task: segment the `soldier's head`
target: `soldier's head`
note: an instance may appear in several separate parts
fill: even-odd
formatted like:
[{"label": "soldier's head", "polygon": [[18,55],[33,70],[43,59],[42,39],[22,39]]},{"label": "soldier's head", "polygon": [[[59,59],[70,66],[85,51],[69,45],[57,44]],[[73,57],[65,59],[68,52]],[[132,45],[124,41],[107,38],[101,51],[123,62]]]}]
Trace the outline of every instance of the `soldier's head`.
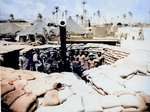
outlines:
[{"label": "soldier's head", "polygon": [[84,54],[84,51],[82,50],[80,50],[79,53],[80,56]]},{"label": "soldier's head", "polygon": [[91,61],[95,59],[95,53],[94,55],[91,51],[91,53],[89,53],[89,57]]},{"label": "soldier's head", "polygon": [[100,58],[101,55],[101,52],[97,52],[97,54]]},{"label": "soldier's head", "polygon": [[75,54],[77,57],[78,53],[78,51],[77,48],[74,52],[74,56]]},{"label": "soldier's head", "polygon": [[85,51],[84,54],[87,58],[88,55],[88,51]]}]

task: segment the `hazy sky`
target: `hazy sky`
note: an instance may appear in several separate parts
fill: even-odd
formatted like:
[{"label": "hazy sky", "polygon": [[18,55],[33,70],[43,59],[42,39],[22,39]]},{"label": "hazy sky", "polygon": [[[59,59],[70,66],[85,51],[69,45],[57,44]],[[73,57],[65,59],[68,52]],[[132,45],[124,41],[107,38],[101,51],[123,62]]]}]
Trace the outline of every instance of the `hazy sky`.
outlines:
[{"label": "hazy sky", "polygon": [[[72,16],[76,21],[76,14],[81,15],[83,14],[83,9],[82,0],[0,0],[0,19],[9,19],[9,15],[12,13],[13,14],[15,19],[24,19],[30,22],[32,22],[37,19],[38,12],[39,13],[41,13],[43,17],[44,18],[48,19],[53,20],[52,10],[53,11],[55,11],[55,6],[59,6],[60,11],[59,12],[59,17],[61,20],[62,14],[63,11],[64,13],[64,10],[68,10],[68,16]],[[123,14],[126,14],[127,16],[125,21],[127,22],[129,18],[129,14],[128,13],[129,11],[132,12],[132,21],[133,23],[138,22],[150,22],[150,0],[87,0],[87,2],[85,6],[85,8],[87,11],[87,18],[91,18],[92,16],[92,21],[94,20],[94,16],[93,13],[96,13],[95,21],[97,21],[97,10],[100,10],[101,15],[100,22],[104,22],[104,17],[105,17],[107,22],[110,22],[113,17],[113,21],[123,21]],[[119,16],[119,18],[116,17]]]}]

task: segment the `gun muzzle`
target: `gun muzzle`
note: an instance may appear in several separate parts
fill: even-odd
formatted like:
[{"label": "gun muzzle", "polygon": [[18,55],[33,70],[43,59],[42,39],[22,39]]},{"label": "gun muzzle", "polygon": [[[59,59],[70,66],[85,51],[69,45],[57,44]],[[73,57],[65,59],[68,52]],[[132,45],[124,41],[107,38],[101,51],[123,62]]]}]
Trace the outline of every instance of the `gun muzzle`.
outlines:
[{"label": "gun muzzle", "polygon": [[66,22],[64,21],[60,21],[59,25],[60,29],[60,33],[61,47],[61,51],[62,61],[64,61],[65,63],[66,59]]}]

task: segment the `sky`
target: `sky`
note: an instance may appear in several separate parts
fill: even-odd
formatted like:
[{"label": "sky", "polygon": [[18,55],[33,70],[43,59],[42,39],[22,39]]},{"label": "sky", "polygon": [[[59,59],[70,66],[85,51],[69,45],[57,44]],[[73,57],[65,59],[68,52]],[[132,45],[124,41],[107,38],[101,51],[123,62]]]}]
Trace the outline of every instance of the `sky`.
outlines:
[{"label": "sky", "polygon": [[[53,17],[52,12],[55,11],[55,6],[59,6],[59,10],[58,15],[59,20],[64,19],[62,18],[62,14],[66,9],[68,12],[68,17],[71,16],[76,22],[76,14],[80,15],[79,16],[83,15],[83,7],[82,0],[0,0],[0,19],[10,19],[9,15],[12,14],[14,15],[14,19],[23,19],[29,22],[33,22],[37,19],[38,13],[42,14],[42,15],[44,19],[53,21]],[[91,20],[93,22],[98,22],[98,17],[97,12],[99,9],[101,17],[100,17],[99,23],[108,22],[115,22],[113,21],[128,23],[130,20],[132,23],[136,23],[141,22],[141,23],[148,22],[150,23],[150,0],[86,0],[85,8],[84,9],[87,10],[86,18]],[[132,14],[132,18],[130,18],[129,13],[128,14],[129,10]],[[123,14],[126,14],[126,19],[123,18]],[[96,14],[94,18],[94,13]]]}]

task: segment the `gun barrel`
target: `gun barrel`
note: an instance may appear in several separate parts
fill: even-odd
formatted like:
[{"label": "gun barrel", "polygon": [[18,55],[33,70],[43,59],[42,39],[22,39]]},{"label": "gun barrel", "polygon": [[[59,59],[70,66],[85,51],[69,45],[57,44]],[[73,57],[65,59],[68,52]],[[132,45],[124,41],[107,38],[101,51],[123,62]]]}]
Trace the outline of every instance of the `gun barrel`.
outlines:
[{"label": "gun barrel", "polygon": [[66,59],[66,22],[64,21],[60,21],[60,27],[59,25],[60,29],[60,33],[61,47],[61,51],[62,61],[64,61],[65,63]]}]

